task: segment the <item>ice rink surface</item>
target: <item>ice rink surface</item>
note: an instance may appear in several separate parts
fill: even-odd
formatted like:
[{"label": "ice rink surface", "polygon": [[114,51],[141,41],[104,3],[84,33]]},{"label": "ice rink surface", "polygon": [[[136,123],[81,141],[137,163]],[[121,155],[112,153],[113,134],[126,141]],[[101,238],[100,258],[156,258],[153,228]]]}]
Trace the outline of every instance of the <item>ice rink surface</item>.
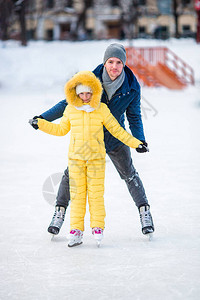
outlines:
[{"label": "ice rink surface", "polygon": [[[54,137],[32,129],[28,122],[30,118],[43,112],[64,98],[63,88],[66,81],[76,72],[82,70],[92,70],[101,63],[105,49],[113,41],[72,43],[66,42],[31,42],[25,49],[15,42],[0,43],[0,109],[1,113],[0,148],[0,197],[1,201],[0,218],[0,299],[39,300],[52,300],[56,299],[83,300],[87,299],[104,300],[108,299],[139,300],[198,300],[200,291],[199,281],[200,275],[200,224],[199,220],[200,210],[200,102],[200,47],[192,40],[170,40],[166,42],[137,40],[134,46],[166,46],[191,65],[195,72],[196,85],[189,87],[182,91],[173,91],[162,88],[143,88],[141,102],[145,135],[151,152],[141,155],[132,149],[133,162],[144,184],[149,201],[155,225],[155,233],[152,242],[142,235],[138,211],[132,200],[124,183],[107,157],[105,188],[106,226],[101,247],[97,249],[89,225],[89,214],[87,208],[83,245],[73,248],[67,248],[67,235],[69,231],[69,208],[67,212],[66,219],[59,235],[51,241],[47,228],[53,215],[54,207],[44,199],[42,191],[45,180],[57,173],[60,177],[67,165],[67,152],[69,141],[69,134],[64,137]],[[55,196],[58,185],[54,185],[50,194]]]}]

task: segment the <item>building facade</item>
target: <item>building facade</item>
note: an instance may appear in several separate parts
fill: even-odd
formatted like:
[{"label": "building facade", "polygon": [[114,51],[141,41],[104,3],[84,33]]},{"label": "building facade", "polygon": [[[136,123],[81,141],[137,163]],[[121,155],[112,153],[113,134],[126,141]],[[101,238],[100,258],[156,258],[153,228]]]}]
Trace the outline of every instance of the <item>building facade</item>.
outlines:
[{"label": "building facade", "polygon": [[[163,39],[175,36],[175,20],[173,10],[173,0],[134,0],[90,0],[85,1],[81,0],[28,0],[26,8],[26,26],[28,39],[45,40],[74,40],[97,39],[104,39],[115,38],[119,39],[128,38],[149,38],[153,37]],[[177,0],[178,31],[182,37],[195,36],[197,19],[195,10],[193,0]],[[16,33],[20,30],[18,22],[14,21],[9,31]]]}]

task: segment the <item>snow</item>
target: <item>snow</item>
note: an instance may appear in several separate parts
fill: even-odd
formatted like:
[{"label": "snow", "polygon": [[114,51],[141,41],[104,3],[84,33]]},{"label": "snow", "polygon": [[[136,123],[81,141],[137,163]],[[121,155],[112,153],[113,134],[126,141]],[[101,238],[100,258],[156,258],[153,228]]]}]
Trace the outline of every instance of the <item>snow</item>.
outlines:
[{"label": "snow", "polygon": [[[132,42],[136,46],[166,46],[189,64],[195,71],[195,86],[191,86],[182,91],[173,91],[162,88],[143,88],[142,93],[145,100],[142,100],[143,119],[146,137],[151,151],[146,154],[139,154],[132,150],[133,161],[142,179],[150,203],[156,230],[152,242],[142,235],[138,212],[129,194],[125,184],[119,177],[111,162],[107,159],[105,188],[106,226],[102,246],[97,248],[90,231],[88,211],[85,219],[86,229],[84,235],[84,244],[75,248],[67,248],[67,236],[69,229],[69,209],[60,234],[51,241],[47,230],[55,208],[43,198],[42,191],[45,180],[55,174],[60,178],[67,165],[67,153],[69,136],[58,138],[33,130],[28,123],[28,119],[43,112],[64,98],[63,85],[78,70],[91,70],[102,61],[104,50],[113,41],[79,42],[31,42],[25,49],[16,42],[0,42],[0,95],[1,125],[0,138],[1,142],[0,155],[1,166],[0,171],[1,188],[0,237],[1,250],[0,277],[0,299],[67,299],[115,299],[156,300],[199,299],[200,253],[200,224],[199,220],[200,204],[200,142],[199,138],[200,120],[200,71],[200,45],[189,39],[176,40],[172,39],[164,42],[152,40],[139,40]],[[51,193],[55,196],[58,186]],[[129,45],[125,40],[124,45]]]}]

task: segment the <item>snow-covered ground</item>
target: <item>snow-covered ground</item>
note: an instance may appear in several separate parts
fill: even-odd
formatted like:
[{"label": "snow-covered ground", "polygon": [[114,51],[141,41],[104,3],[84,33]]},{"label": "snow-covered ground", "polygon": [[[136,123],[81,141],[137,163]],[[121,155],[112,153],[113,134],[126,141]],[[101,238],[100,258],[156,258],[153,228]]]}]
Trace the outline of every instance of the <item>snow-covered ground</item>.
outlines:
[{"label": "snow-covered ground", "polygon": [[[1,200],[0,221],[0,244],[1,248],[0,279],[0,299],[32,299],[47,300],[61,299],[77,300],[92,299],[177,300],[199,300],[200,256],[200,141],[199,137],[200,123],[200,45],[196,45],[193,40],[183,40],[177,41],[173,39],[165,42],[140,40],[134,42],[134,46],[166,46],[191,65],[195,72],[196,85],[181,91],[171,91],[164,88],[143,88],[142,93],[146,101],[142,101],[143,118],[146,136],[150,149],[149,154],[138,154],[133,149],[132,154],[134,163],[143,181],[150,202],[156,230],[151,243],[142,235],[138,213],[124,182],[120,179],[111,162],[107,159],[105,197],[107,215],[104,238],[101,248],[96,248],[89,226],[89,214],[86,215],[86,227],[83,246],[68,248],[66,239],[69,229],[69,209],[65,223],[59,235],[52,242],[46,230],[53,214],[54,207],[45,200],[42,194],[43,184],[48,177],[57,173],[59,178],[67,165],[67,153],[69,137],[53,137],[32,129],[28,123],[28,119],[43,112],[64,98],[63,85],[78,70],[92,70],[97,64],[101,63],[105,49],[112,41],[72,43],[68,42],[31,42],[26,49],[15,42],[0,43],[0,108],[1,112],[0,149],[0,196]],[[56,194],[57,185],[52,193]]]}]

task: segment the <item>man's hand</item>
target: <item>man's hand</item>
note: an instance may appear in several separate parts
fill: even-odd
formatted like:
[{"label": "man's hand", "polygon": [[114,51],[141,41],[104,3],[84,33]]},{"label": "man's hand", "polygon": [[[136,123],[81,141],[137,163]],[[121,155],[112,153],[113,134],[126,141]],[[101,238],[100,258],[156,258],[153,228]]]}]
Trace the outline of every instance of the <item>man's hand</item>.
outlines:
[{"label": "man's hand", "polygon": [[38,124],[38,120],[36,119],[41,118],[42,119],[44,118],[40,115],[41,116],[34,116],[32,120],[31,118],[29,121],[29,124],[35,129],[37,130],[39,128],[37,124]]},{"label": "man's hand", "polygon": [[149,152],[148,144],[144,141],[141,142],[144,144],[140,144],[136,149],[137,152],[140,153]]}]

